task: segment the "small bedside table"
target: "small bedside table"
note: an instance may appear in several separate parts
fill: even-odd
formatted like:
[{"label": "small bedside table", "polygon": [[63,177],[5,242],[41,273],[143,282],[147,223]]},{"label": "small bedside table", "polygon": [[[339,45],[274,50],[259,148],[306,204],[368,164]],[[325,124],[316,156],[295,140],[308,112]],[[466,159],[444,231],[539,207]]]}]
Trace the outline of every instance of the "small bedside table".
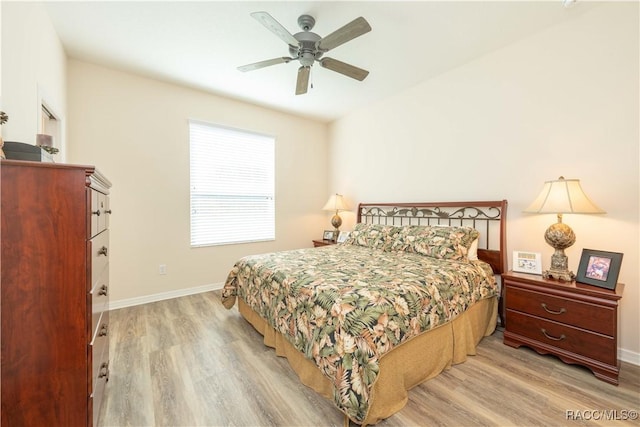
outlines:
[{"label": "small bedside table", "polygon": [[313,240],[313,243],[314,247],[319,247],[336,244],[336,242],[329,240]]},{"label": "small bedside table", "polygon": [[509,272],[502,275],[506,322],[504,334],[504,344],[514,347],[527,346],[542,354],[554,354],[566,363],[583,365],[590,369],[598,379],[618,385],[619,363],[617,357],[617,332],[618,304],[625,285],[618,283],[615,290],[610,290],[574,282],[564,282],[527,274]]}]

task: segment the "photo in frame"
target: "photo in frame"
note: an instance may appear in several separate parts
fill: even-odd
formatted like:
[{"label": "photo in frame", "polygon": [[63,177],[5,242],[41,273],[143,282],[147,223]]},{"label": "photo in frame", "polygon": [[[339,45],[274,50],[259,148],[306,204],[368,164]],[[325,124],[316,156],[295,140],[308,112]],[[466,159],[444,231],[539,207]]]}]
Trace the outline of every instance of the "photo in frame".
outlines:
[{"label": "photo in frame", "polygon": [[325,230],[323,234],[323,240],[326,240],[333,241],[334,237],[334,231],[332,230]]},{"label": "photo in frame", "polygon": [[349,237],[350,233],[349,231],[341,231],[337,239],[337,243],[344,243],[347,239]]},{"label": "photo in frame", "polygon": [[513,266],[512,270],[515,272],[519,272],[533,274],[542,275],[541,253],[526,251],[513,251]]},{"label": "photo in frame", "polygon": [[576,277],[577,282],[591,285],[611,290],[616,288],[618,278],[623,254],[619,253],[589,249],[583,249]]}]

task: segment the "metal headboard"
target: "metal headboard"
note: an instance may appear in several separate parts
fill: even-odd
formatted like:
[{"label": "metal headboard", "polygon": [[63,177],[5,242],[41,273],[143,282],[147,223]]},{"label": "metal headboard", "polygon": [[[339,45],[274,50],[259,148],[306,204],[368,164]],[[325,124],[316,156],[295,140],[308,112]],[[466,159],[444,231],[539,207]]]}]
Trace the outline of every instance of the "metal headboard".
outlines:
[{"label": "metal headboard", "polygon": [[476,228],[480,233],[478,249],[478,258],[490,264],[495,274],[501,274],[507,271],[506,226],[507,200],[500,201],[451,202],[429,203],[360,203],[358,207],[357,222],[399,226],[408,225],[436,225],[434,224],[465,226]]}]

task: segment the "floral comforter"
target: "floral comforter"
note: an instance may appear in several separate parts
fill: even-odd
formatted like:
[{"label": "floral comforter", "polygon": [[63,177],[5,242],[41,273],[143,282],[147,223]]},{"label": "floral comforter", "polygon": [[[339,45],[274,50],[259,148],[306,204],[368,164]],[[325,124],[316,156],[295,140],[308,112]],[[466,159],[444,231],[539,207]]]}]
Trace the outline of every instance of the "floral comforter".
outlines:
[{"label": "floral comforter", "polygon": [[400,251],[387,251],[352,245],[334,245],[320,248],[296,250],[244,257],[235,264],[226,281],[222,297],[224,306],[229,309],[233,307],[236,297],[240,297],[255,311],[319,368],[334,383],[334,402],[349,418],[360,423],[367,417],[370,392],[377,378],[380,358],[395,347],[415,336],[452,320],[477,301],[497,295],[498,289],[490,266],[480,261],[461,262],[441,260],[417,254]]}]

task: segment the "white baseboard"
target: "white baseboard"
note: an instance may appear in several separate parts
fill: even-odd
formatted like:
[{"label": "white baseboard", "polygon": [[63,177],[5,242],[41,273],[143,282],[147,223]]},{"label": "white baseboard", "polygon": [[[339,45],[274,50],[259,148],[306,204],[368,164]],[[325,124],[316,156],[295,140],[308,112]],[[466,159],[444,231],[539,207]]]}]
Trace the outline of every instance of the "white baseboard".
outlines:
[{"label": "white baseboard", "polygon": [[[220,282],[201,286],[155,294],[146,296],[138,297],[115,301],[110,301],[109,306],[109,310],[113,310],[133,306],[174,298],[221,289],[223,288],[224,283]],[[618,348],[618,358],[625,362],[640,366],[640,354],[626,349]]]},{"label": "white baseboard", "polygon": [[145,304],[194,294],[206,292],[214,290],[218,290],[223,288],[224,283],[220,282],[221,283],[216,283],[189,288],[166,292],[156,294],[113,301],[109,301],[109,310],[113,310],[133,306]]},{"label": "white baseboard", "polygon": [[633,352],[625,349],[619,348],[618,351],[618,359],[632,364],[640,366],[640,353]]}]

